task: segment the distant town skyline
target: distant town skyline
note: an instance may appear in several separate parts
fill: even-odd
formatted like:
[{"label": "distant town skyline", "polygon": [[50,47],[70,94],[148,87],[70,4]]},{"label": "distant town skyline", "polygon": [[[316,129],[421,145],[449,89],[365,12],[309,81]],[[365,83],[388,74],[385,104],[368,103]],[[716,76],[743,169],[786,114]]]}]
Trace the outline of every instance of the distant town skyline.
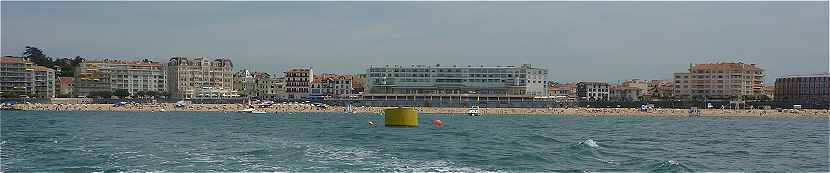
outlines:
[{"label": "distant town skyline", "polygon": [[293,67],[313,67],[316,72],[347,73],[364,73],[369,65],[399,64],[448,65],[510,65],[531,64],[549,69],[549,80],[566,82],[582,80],[596,80],[612,82],[628,79],[671,79],[674,72],[682,72],[692,63],[742,62],[758,64],[768,74],[765,83],[770,84],[777,77],[796,74],[810,74],[828,72],[828,29],[828,2],[2,2],[2,55],[20,56],[26,46],[39,47],[52,57],[103,57],[133,59],[150,58],[165,63],[171,56],[220,58],[230,57],[237,69],[247,68],[267,72],[281,72]]}]

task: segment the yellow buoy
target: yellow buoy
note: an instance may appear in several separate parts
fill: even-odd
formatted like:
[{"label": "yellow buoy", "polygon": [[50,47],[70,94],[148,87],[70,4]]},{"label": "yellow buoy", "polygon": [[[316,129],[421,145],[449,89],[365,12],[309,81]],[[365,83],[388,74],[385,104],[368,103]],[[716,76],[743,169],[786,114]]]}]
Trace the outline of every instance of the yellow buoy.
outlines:
[{"label": "yellow buoy", "polygon": [[396,126],[417,127],[418,125],[418,115],[417,111],[413,108],[402,108],[397,108],[384,109],[384,120],[385,126]]}]

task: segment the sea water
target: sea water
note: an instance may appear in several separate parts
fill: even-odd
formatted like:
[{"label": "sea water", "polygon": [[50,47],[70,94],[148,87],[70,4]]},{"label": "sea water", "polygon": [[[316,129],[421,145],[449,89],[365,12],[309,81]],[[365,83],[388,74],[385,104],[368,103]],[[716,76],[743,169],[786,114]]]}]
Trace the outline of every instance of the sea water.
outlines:
[{"label": "sea water", "polygon": [[[485,116],[473,117],[457,115],[421,114],[419,128],[383,127],[383,116],[378,114],[314,113],[276,113],[266,114],[162,112],[158,113],[114,112],[70,112],[0,111],[0,166],[3,171],[288,171],[328,172],[333,171],[547,171],[795,171],[828,172],[828,118],[688,117],[607,117],[565,116]],[[430,123],[437,118],[443,121],[443,127],[439,128]],[[372,120],[379,125],[368,125]]]}]

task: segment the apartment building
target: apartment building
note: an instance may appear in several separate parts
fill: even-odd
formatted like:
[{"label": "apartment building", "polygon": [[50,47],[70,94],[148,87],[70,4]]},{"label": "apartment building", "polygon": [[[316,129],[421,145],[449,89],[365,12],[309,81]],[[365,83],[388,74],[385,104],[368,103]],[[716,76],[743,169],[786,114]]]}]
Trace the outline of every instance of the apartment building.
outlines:
[{"label": "apartment building", "polygon": [[33,72],[33,78],[32,85],[34,88],[34,94],[36,98],[55,98],[55,76],[56,78],[55,70],[48,68],[44,66],[34,66]]},{"label": "apartment building", "polygon": [[826,102],[830,100],[830,74],[819,74],[815,75],[795,75],[777,78],[775,83],[774,98],[775,100],[804,102],[808,103],[811,102]]},{"label": "apartment building", "polygon": [[214,99],[235,98],[240,96],[234,88],[234,78],[233,65],[230,59],[224,58],[220,58],[211,60],[206,58],[172,57],[167,64],[167,88],[173,98],[186,99]]},{"label": "apartment building", "polygon": [[367,70],[368,76],[364,95],[413,95],[462,96],[466,95],[487,96],[547,96],[548,89],[546,80],[547,70],[533,67],[529,64],[518,66],[474,66],[470,65],[464,66],[443,66],[439,64],[434,66],[420,65],[412,65],[408,66],[398,65],[370,66]]},{"label": "apartment building", "polygon": [[33,95],[34,91],[34,87],[32,86],[34,66],[32,62],[24,58],[8,56],[3,56],[0,60],[0,96],[5,97],[18,97],[25,94],[26,96]]},{"label": "apartment building", "polygon": [[561,97],[566,98],[573,99],[577,98],[576,94],[576,90],[577,86],[576,83],[566,83],[562,84],[556,83],[552,83],[554,84],[550,84],[550,86],[548,90],[549,95],[552,96]]},{"label": "apartment building", "polygon": [[353,76],[349,75],[343,75],[323,74],[315,77],[311,84],[310,95],[315,96],[323,96],[341,98],[346,98],[351,96],[355,94],[353,84]]},{"label": "apartment building", "polygon": [[253,72],[252,76],[254,80],[253,84],[253,88],[254,92],[253,93],[255,98],[269,100],[274,98],[276,93],[274,84],[274,81],[270,74],[263,72]]},{"label": "apartment building", "polygon": [[296,69],[291,69],[285,72],[285,87],[286,91],[287,99],[292,100],[307,100],[309,96],[310,92],[311,84],[314,78],[313,70],[309,68],[294,68]]},{"label": "apartment building", "polygon": [[593,101],[608,101],[610,92],[609,87],[611,86],[605,82],[579,82],[575,85],[577,85],[576,92],[577,97],[582,100]]},{"label": "apartment building", "polygon": [[738,63],[695,64],[691,64],[686,73],[674,73],[673,95],[678,98],[686,98],[716,100],[736,100],[748,96],[755,96],[763,94],[763,86],[764,70],[760,68],[755,64],[746,64],[738,62]]},{"label": "apartment building", "polygon": [[113,92],[119,90],[127,90],[131,95],[144,91],[149,91],[163,93],[167,91],[166,71],[162,63],[147,60],[139,61],[112,60],[110,59],[86,59],[79,64],[74,81],[75,83],[75,94],[82,96],[87,96],[93,92]]}]

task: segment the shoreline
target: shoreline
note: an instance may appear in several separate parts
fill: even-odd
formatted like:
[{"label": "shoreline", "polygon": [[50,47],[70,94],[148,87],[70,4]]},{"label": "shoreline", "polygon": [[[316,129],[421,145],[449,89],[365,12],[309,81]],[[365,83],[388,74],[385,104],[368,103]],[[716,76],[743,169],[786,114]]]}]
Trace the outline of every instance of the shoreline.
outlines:
[{"label": "shoreline", "polygon": [[[182,108],[178,108],[172,103],[160,103],[156,104],[130,104],[116,107],[111,104],[19,104],[14,107],[23,111],[78,111],[85,112],[92,111],[135,112],[238,112],[249,107],[242,104],[195,104]],[[635,108],[479,108],[483,116],[512,115],[553,115],[596,116],[647,116],[664,117],[689,116],[688,109],[653,109],[646,112],[642,112]],[[799,110],[785,109],[781,112],[777,110],[745,109],[738,110],[730,109],[701,109],[701,117],[830,117],[830,110],[824,109],[803,109]],[[330,106],[321,108],[308,104],[274,104],[272,107],[254,109],[268,113],[285,112],[345,112],[347,108],[339,106]],[[430,114],[465,114],[468,108],[421,107],[415,107],[419,113]],[[382,113],[387,107],[352,107],[352,111],[356,113]]]}]

